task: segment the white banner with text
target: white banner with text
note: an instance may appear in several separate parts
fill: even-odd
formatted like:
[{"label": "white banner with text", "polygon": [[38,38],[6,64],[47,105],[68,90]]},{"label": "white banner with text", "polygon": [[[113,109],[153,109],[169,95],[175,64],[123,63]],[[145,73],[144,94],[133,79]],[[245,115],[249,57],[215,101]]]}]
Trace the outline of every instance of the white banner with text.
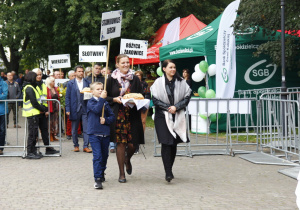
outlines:
[{"label": "white banner with text", "polygon": [[148,41],[142,40],[125,39],[121,39],[120,52],[120,54],[125,54],[132,58],[146,59],[147,57],[147,53]]},{"label": "white banner with text", "polygon": [[107,60],[107,46],[105,45],[80,45],[79,48],[79,62],[106,62]]}]

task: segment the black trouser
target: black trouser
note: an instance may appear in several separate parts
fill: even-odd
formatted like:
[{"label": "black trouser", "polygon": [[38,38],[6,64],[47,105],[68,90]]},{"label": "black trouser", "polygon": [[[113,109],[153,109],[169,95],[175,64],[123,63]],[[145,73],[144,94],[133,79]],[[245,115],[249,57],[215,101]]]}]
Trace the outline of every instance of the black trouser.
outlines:
[{"label": "black trouser", "polygon": [[161,153],[162,159],[164,166],[165,171],[167,176],[172,175],[172,169],[175,159],[177,151],[177,145],[171,145],[161,144]]},{"label": "black trouser", "polygon": [[38,134],[39,119],[38,116],[32,116],[34,117],[29,117],[27,118],[28,126],[28,132],[27,149],[27,153],[34,153],[36,152],[36,148],[35,147]]},{"label": "black trouser", "polygon": [[49,139],[48,124],[48,120],[47,122],[48,118],[44,115],[46,114],[41,114],[39,120],[39,129],[41,130],[41,134],[44,145],[49,145]]},{"label": "black trouser", "polygon": [[[5,115],[1,115],[0,118],[0,146],[4,146],[5,144],[6,129],[5,120]],[[5,148],[0,148],[1,151],[5,150],[3,149]]]},{"label": "black trouser", "polygon": [[18,120],[16,116],[17,115],[16,111],[17,113],[17,103],[8,103],[8,107],[7,122],[7,126],[9,123],[9,115],[12,109],[13,111],[13,118],[14,124],[15,126],[18,122]]}]

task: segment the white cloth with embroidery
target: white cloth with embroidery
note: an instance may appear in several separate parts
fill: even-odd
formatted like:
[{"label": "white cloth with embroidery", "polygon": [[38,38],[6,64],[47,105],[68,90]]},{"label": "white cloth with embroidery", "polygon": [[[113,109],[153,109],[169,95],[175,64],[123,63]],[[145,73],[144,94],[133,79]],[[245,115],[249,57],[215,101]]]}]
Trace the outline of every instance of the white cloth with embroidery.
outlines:
[{"label": "white cloth with embroidery", "polygon": [[130,98],[132,99],[121,99],[122,102],[124,106],[129,106],[127,107],[134,108],[132,107],[136,106],[138,111],[140,109],[143,107],[144,107],[148,109],[150,104],[150,100],[148,99],[137,100]]}]

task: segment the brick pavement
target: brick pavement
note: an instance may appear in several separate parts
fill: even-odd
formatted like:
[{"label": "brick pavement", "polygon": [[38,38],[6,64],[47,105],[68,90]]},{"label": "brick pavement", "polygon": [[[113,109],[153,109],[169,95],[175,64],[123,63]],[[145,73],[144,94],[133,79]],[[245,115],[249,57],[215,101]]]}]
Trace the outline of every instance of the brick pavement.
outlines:
[{"label": "brick pavement", "polygon": [[[286,166],[256,165],[236,157],[221,155],[185,157],[177,157],[174,166],[174,173],[175,179],[169,184],[164,179],[164,172],[161,157],[153,157],[153,129],[146,128],[146,143],[144,151],[147,159],[140,153],[132,158],[133,172],[131,176],[127,175],[127,184],[118,183],[118,168],[115,154],[110,154],[106,174],[106,180],[103,191],[93,189],[92,154],[83,153],[80,146],[81,152],[77,153],[72,152],[72,142],[67,140],[63,141],[63,157],[45,157],[40,160],[28,160],[17,157],[0,157],[0,175],[1,179],[0,192],[0,209],[127,209],[297,209],[295,201],[296,197],[294,193],[297,181],[276,172]],[[15,135],[13,128],[9,128],[8,139],[12,141],[13,135]],[[24,135],[23,125],[21,131]],[[82,147],[82,139],[80,141]]]}]

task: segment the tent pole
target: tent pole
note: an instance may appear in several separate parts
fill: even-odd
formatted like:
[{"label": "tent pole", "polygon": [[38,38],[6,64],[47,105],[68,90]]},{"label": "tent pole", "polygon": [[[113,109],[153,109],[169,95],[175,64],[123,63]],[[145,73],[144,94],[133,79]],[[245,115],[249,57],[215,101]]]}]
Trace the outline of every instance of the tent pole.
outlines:
[{"label": "tent pole", "polygon": [[[285,67],[286,69],[285,62],[285,0],[281,0],[281,59],[282,73],[281,88],[281,92],[286,92],[287,90],[286,85],[285,74],[286,74]],[[282,108],[281,112],[282,118],[282,132],[284,138],[286,135],[287,117],[286,119],[285,112],[285,105],[286,105],[283,101],[282,104]],[[282,100],[286,100],[287,99],[287,95],[285,94],[281,94],[281,98]]]}]

